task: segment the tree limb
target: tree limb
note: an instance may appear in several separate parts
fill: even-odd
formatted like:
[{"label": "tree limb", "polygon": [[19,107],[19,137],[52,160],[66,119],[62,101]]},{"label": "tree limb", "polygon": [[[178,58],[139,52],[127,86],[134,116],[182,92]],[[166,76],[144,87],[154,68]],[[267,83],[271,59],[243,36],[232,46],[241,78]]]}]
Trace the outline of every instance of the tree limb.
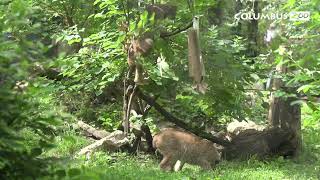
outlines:
[{"label": "tree limb", "polygon": [[224,140],[224,139],[213,136],[210,134],[202,131],[198,129],[195,129],[190,126],[181,120],[175,117],[167,111],[152,98],[144,94],[143,93],[140,89],[137,89],[137,96],[145,101],[154,108],[169,121],[184,129],[189,131],[200,137],[207,139],[215,143],[225,146],[227,146],[231,144],[229,141]]},{"label": "tree limb", "polygon": [[188,28],[192,27],[193,23],[192,21],[188,23],[187,26],[183,27],[180,27],[175,30],[172,32],[164,32],[160,34],[161,39],[162,38],[165,38],[176,35],[177,34],[188,29]]},{"label": "tree limb", "polygon": [[132,103],[132,101],[136,94],[137,86],[136,84],[133,89],[131,94],[130,95],[129,99],[127,103],[128,104],[127,107],[125,120],[124,125],[125,123],[125,127],[124,129],[126,134],[128,134],[130,129],[129,126],[130,126],[129,121],[130,114]]},{"label": "tree limb", "polygon": [[121,131],[113,131],[115,132],[111,133],[107,136],[81,149],[80,152],[77,153],[78,156],[82,155],[89,154],[94,151],[102,147],[104,150],[111,151],[116,151],[120,149],[123,146],[129,143],[129,141],[125,136],[125,134]]}]

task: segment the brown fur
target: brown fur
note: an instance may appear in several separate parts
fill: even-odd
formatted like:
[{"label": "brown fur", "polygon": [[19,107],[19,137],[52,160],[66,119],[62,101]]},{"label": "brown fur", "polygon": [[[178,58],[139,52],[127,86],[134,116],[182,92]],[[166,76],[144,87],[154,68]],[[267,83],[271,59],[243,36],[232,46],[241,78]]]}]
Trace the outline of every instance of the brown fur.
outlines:
[{"label": "brown fur", "polygon": [[160,164],[160,168],[163,170],[167,170],[172,171],[176,162],[179,160],[181,161],[181,166],[176,170],[181,170],[185,162],[186,163],[196,165],[198,165],[206,170],[212,169],[215,165],[216,161],[220,161],[220,156],[216,148],[213,143],[205,139],[202,139],[192,134],[179,130],[172,128],[167,128],[154,136],[153,141],[153,147],[157,149],[163,156],[163,158]]}]

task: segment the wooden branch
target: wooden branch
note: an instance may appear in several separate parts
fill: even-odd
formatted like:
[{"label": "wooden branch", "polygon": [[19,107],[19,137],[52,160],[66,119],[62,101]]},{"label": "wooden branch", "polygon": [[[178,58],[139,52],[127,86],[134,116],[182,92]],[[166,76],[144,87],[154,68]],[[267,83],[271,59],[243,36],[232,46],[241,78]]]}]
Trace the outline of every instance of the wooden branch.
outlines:
[{"label": "wooden branch", "polygon": [[135,85],[133,89],[131,94],[130,95],[129,99],[128,104],[126,115],[126,119],[125,120],[128,125],[129,128],[129,120],[131,108],[133,99],[135,97],[137,88],[137,85]]},{"label": "wooden branch", "polygon": [[130,143],[129,142],[125,135],[122,131],[115,131],[109,135],[93,143],[86,147],[81,149],[80,152],[77,153],[78,156],[82,155],[89,154],[94,151],[95,151],[100,148],[103,148],[104,150],[111,151],[115,151],[126,144]]},{"label": "wooden branch", "polygon": [[109,135],[110,135],[110,133],[104,130],[99,130],[87,124],[82,121],[78,121],[77,125],[83,130],[87,133],[91,135],[97,139],[101,139]]},{"label": "wooden branch", "polygon": [[126,22],[128,26],[126,29],[125,33],[126,33],[127,36],[128,30],[129,26],[130,27],[129,12],[130,11],[128,5],[128,1],[126,1],[126,5],[125,6],[124,0],[122,0],[121,3],[123,8],[123,12],[125,16]]},{"label": "wooden branch", "polygon": [[225,140],[221,138],[215,137],[208,133],[202,131],[198,129],[195,129],[190,126],[181,120],[175,117],[167,111],[152,98],[144,94],[143,93],[140,89],[137,89],[137,93],[138,97],[139,97],[145,101],[150,105],[152,106],[162,115],[169,121],[184,129],[189,131],[198,136],[209,140],[215,143],[225,146],[227,146],[231,144],[230,142]]},{"label": "wooden branch", "polygon": [[[149,112],[152,108],[153,107],[149,104],[147,104],[143,111],[142,119],[145,119]],[[159,95],[158,95],[153,98],[155,102],[159,97]]]},{"label": "wooden branch", "polygon": [[177,34],[190,28],[190,26],[191,28],[193,24],[192,20],[191,22],[187,24],[188,25],[184,27],[180,27],[175,30],[172,32],[164,32],[160,34],[161,39],[162,38],[165,38],[176,35]]},{"label": "wooden branch", "polygon": [[129,69],[126,75],[123,80],[123,91],[124,89],[123,96],[123,116],[122,123],[124,132],[128,132],[129,131],[129,127],[124,123],[126,123],[127,113],[128,105],[127,100],[128,102],[127,92],[128,88],[127,87],[127,80],[129,79],[130,73],[130,69]]},{"label": "wooden branch", "polygon": [[152,143],[153,139],[149,126],[145,124],[144,123],[141,127],[141,129],[145,136],[146,141],[148,145],[148,152],[154,153],[155,151],[154,147],[153,149],[153,145]]}]

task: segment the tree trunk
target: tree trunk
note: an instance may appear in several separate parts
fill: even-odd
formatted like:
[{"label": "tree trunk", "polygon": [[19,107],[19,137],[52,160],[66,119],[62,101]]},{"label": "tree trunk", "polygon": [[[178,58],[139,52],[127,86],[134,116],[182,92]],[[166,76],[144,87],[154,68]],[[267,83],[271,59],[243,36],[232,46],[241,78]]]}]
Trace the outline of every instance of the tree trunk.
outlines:
[{"label": "tree trunk", "polygon": [[[276,97],[274,92],[272,92],[270,98],[270,103],[268,120],[270,125],[273,127],[279,127],[282,129],[293,133],[293,136],[290,140],[290,146],[292,146],[292,152],[288,154],[293,156],[297,156],[301,149],[301,109],[299,104],[291,104],[298,99],[295,97]],[[278,79],[274,79],[273,88],[274,91],[288,89],[284,87],[284,84],[280,78],[276,78]],[[278,65],[276,70],[279,75],[287,73],[287,68],[283,65]]]},{"label": "tree trunk", "polygon": [[[248,46],[249,51],[250,51],[248,55],[251,57],[255,57],[258,56],[259,52],[259,48],[258,44],[259,34],[258,29],[259,31],[258,24],[258,19],[253,18],[250,22],[249,27],[248,25],[248,30],[249,48]],[[253,17],[258,17],[259,11],[259,5],[258,1],[252,1],[252,6],[254,13]]]},{"label": "tree trunk", "polygon": [[296,101],[298,99],[294,97],[290,97],[283,101],[283,107],[280,113],[280,118],[281,128],[283,129],[287,129],[292,132],[293,132],[294,135],[292,140],[291,138],[291,142],[295,149],[292,153],[293,156],[298,156],[301,150],[302,141],[301,130],[301,108],[299,104],[292,105],[292,102]]},{"label": "tree trunk", "polygon": [[[234,33],[239,36],[243,35],[242,34],[242,22],[240,21],[238,21],[238,23],[236,27],[235,28],[234,27],[235,31]],[[236,1],[235,14],[236,14],[240,13],[243,7],[243,5],[241,1],[239,0],[240,1]]]}]

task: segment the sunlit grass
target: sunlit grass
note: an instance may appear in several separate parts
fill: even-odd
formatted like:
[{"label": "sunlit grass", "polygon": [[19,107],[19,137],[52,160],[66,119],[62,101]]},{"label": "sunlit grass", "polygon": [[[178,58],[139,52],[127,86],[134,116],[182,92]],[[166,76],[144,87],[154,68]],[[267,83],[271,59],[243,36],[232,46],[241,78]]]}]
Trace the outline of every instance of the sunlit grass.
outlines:
[{"label": "sunlit grass", "polygon": [[[268,179],[295,179],[299,180],[310,179],[320,179],[320,150],[319,146],[320,140],[320,130],[316,127],[304,126],[302,131],[303,135],[303,149],[299,157],[295,159],[284,159],[281,157],[260,161],[255,159],[251,159],[244,161],[222,161],[213,171],[204,171],[195,166],[187,165],[179,172],[164,172],[160,170],[159,165],[160,160],[152,156],[140,154],[135,156],[124,153],[116,153],[96,152],[89,156],[75,157],[75,154],[83,147],[91,143],[87,138],[74,134],[70,134],[64,138],[60,137],[56,137],[57,146],[44,155],[49,158],[51,156],[64,158],[52,167],[52,171],[56,174],[45,179],[72,179],[95,180],[104,179],[121,180],[132,179],[145,180],[160,179],[171,180],[181,179],[185,180],[200,179],[230,179],[239,180],[243,179],[247,180]],[[305,118],[304,122],[308,124],[309,119]]]},{"label": "sunlit grass", "polygon": [[[180,172],[162,172],[158,166],[159,161],[147,156],[138,156],[134,157],[123,154],[116,154],[112,155],[100,152],[95,154],[88,160],[84,157],[72,161],[68,164],[60,164],[61,170],[68,169],[64,179],[147,179],[217,179],[250,179],[254,180],[259,179],[320,179],[320,165],[316,162],[311,163],[305,162],[296,162],[292,160],[285,160],[281,158],[265,161],[252,160],[244,161],[234,161],[230,162],[224,161],[217,166],[215,170],[209,171],[204,171],[197,167],[188,165]],[[62,178],[57,176],[57,179]]]},{"label": "sunlit grass", "polygon": [[[185,166],[183,170],[179,172],[162,172],[158,165],[160,160],[152,156],[144,155],[140,155],[134,156],[123,153],[115,153],[111,154],[103,152],[98,152],[94,153],[89,157],[84,156],[76,158],[71,158],[68,160],[64,160],[59,163],[53,168],[56,173],[55,179],[88,179],[92,180],[99,179],[137,179],[141,180],[156,179],[217,179],[233,179],[235,180],[244,179],[248,180],[265,179],[320,179],[320,163],[315,159],[308,156],[309,150],[308,153],[302,154],[302,157],[294,160],[290,159],[283,159],[282,157],[260,161],[253,159],[245,161],[222,161],[213,171],[203,171],[198,167],[189,165]],[[65,155],[67,147],[62,149],[60,146],[59,151]],[[71,147],[80,147],[81,141],[77,141],[78,145],[74,145]],[[71,145],[67,143],[60,143],[60,145]],[[318,153],[312,153],[313,156]],[[58,153],[57,149],[54,153]],[[51,177],[47,179],[53,179]]]}]

